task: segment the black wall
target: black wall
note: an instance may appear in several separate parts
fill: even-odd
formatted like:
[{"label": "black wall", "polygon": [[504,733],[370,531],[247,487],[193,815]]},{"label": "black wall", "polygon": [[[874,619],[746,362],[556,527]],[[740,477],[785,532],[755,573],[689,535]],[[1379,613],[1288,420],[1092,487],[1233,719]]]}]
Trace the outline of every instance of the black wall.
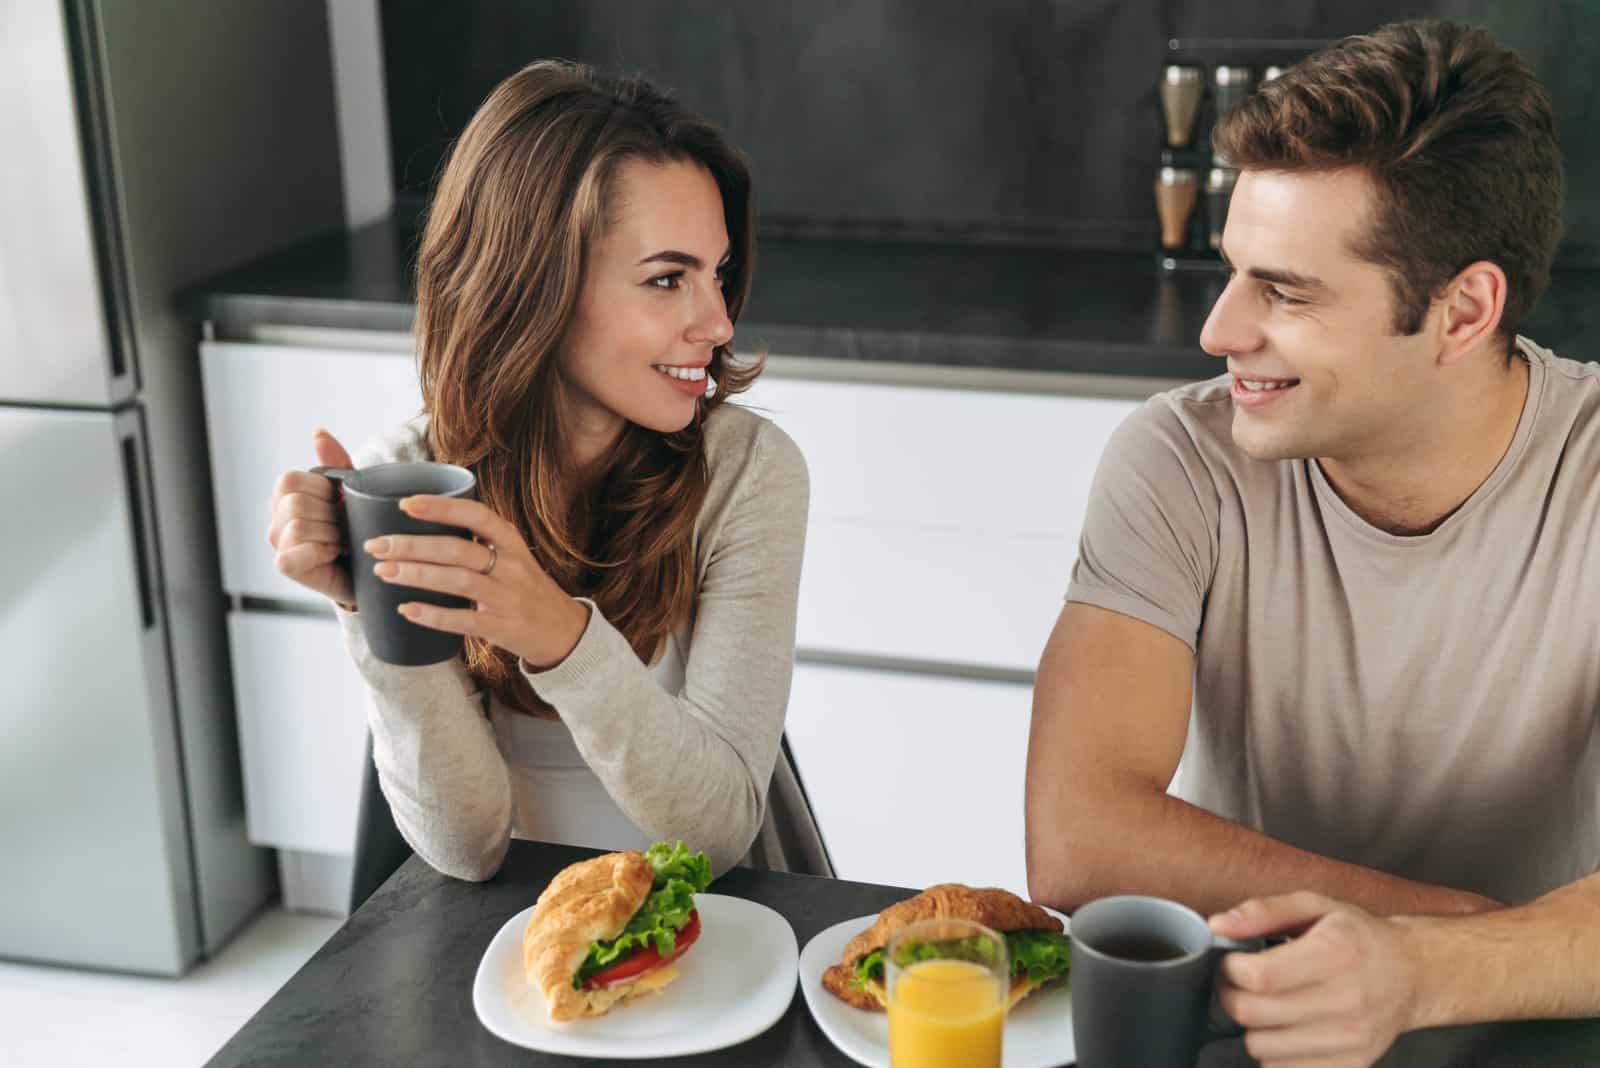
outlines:
[{"label": "black wall", "polygon": [[644,73],[723,125],[753,161],[766,230],[1100,247],[1149,246],[1154,236],[1151,181],[1160,145],[1155,85],[1169,37],[1335,38],[1402,17],[1435,15],[1486,27],[1527,60],[1551,91],[1568,166],[1567,261],[1600,259],[1600,0],[1341,0],[810,0],[796,4],[710,0],[451,0],[381,0],[396,187],[414,204],[425,194],[447,144],[496,82],[534,57],[563,57]]}]

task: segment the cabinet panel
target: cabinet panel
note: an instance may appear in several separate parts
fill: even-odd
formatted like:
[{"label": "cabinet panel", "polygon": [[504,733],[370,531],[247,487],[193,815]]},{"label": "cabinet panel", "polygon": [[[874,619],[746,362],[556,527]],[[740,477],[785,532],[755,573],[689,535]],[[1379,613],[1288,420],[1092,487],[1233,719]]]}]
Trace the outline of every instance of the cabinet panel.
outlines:
[{"label": "cabinet panel", "polygon": [[366,740],[368,695],[363,682],[347,655],[335,620],[276,613],[232,612],[229,621],[249,838],[255,844],[283,849],[350,856],[353,852]]},{"label": "cabinet panel", "polygon": [[847,668],[804,663],[797,665],[787,721],[789,744],[839,878],[921,888],[943,881],[1000,886],[1026,896],[1023,796],[1032,689],[1024,685]]},{"label": "cabinet panel", "polygon": [[224,586],[232,594],[305,601],[318,599],[277,572],[268,539],[271,492],[282,471],[316,465],[311,436],[318,426],[328,429],[354,455],[367,442],[391,430],[422,410],[414,359],[409,353],[324,350],[283,346],[208,341],[201,346],[205,401]]},{"label": "cabinet panel", "polygon": [[742,400],[786,429],[806,456],[813,485],[806,560],[802,579],[798,643],[808,649],[1032,669],[1063,601],[1096,466],[1108,438],[1140,401],[763,378]]}]

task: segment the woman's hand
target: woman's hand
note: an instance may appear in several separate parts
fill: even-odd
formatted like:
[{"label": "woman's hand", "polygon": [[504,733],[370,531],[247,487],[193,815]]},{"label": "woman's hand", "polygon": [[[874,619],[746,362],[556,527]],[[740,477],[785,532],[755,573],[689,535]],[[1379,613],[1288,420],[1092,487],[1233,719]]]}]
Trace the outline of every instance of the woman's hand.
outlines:
[{"label": "woman's hand", "polygon": [[[268,541],[276,551],[275,563],[280,572],[298,584],[344,605],[353,601],[353,583],[347,569],[336,562],[339,556],[347,551],[338,510],[338,491],[331,479],[305,471],[296,470],[283,473],[273,491]],[[324,429],[314,433],[314,448],[320,466],[347,468],[354,466],[346,450]]]},{"label": "woman's hand", "polygon": [[565,593],[535,561],[516,528],[479,501],[419,494],[400,501],[401,509],[414,517],[472,530],[478,541],[452,536],[389,535],[369,540],[363,548],[379,561],[374,572],[386,582],[461,596],[473,602],[474,608],[453,609],[417,602],[402,603],[399,612],[411,621],[441,631],[478,637],[514,654],[538,671],[561,663],[578,643],[588,623],[588,608]]}]

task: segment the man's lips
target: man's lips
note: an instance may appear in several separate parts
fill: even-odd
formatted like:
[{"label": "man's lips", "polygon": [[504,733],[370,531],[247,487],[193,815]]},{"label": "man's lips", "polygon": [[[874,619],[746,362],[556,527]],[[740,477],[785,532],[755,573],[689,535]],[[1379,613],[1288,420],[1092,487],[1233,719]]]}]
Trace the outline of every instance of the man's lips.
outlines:
[{"label": "man's lips", "polygon": [[1300,379],[1241,374],[1231,371],[1232,377],[1230,392],[1236,405],[1247,408],[1257,408],[1280,399],[1298,385]]}]

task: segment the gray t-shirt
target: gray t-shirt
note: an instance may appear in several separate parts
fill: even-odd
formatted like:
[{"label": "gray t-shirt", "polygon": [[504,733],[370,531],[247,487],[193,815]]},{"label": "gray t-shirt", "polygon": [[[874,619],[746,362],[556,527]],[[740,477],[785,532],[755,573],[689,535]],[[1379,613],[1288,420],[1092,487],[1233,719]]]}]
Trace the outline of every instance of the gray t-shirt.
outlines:
[{"label": "gray t-shirt", "polygon": [[1157,395],[1126,420],[1109,443],[1097,474],[1067,598],[1141,619],[1186,641],[1196,652],[1193,708],[1175,793],[1220,816],[1318,854],[1518,903],[1595,871],[1600,862],[1600,551],[1589,544],[1600,518],[1600,367],[1563,359],[1519,337],[1530,370],[1528,395],[1514,439],[1492,474],[1455,513],[1427,535],[1398,537],[1371,526],[1341,501],[1314,460],[1253,461],[1231,442],[1232,405],[1226,376]]}]

